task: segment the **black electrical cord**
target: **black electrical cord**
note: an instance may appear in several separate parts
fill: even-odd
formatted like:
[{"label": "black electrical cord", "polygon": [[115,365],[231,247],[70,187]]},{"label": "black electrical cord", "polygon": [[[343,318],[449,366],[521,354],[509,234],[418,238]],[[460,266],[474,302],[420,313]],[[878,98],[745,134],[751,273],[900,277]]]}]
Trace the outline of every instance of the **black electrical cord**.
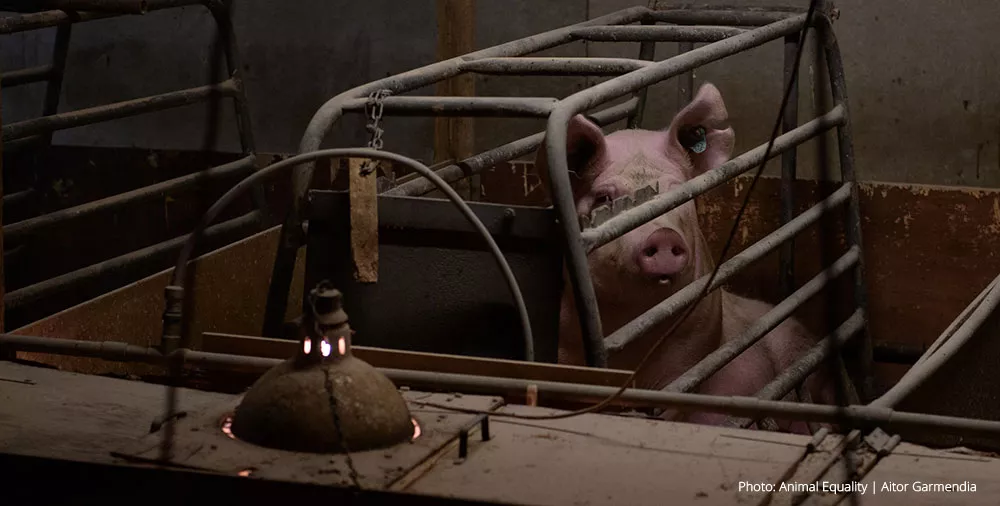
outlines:
[{"label": "black electrical cord", "polygon": [[798,77],[798,73],[806,38],[818,5],[821,0],[810,0],[805,23],[798,39],[794,64],[789,80],[785,88],[780,107],[762,160],[747,191],[716,265],[695,301],[691,303],[681,317],[657,341],[645,355],[630,375],[615,393],[596,404],[577,410],[551,415],[529,415],[458,408],[442,404],[422,402],[417,403],[426,406],[473,414],[487,414],[491,416],[535,420],[552,420],[569,418],[601,410],[616,400],[625,392],[648,361],[669,337],[679,328],[706,296],[716,276],[732,245],[753,191],[765,168],[780,130],[793,87]]}]

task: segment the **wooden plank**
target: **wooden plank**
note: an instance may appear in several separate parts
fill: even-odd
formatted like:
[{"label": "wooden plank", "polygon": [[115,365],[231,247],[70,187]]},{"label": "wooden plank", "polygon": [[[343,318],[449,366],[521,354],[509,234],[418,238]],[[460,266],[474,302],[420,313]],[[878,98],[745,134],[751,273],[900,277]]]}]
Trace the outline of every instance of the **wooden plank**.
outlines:
[{"label": "wooden plank", "polygon": [[[4,262],[3,229],[0,225],[0,332],[4,332],[5,328],[4,323],[5,309],[3,298],[6,293],[5,289]],[[3,144],[2,137],[0,137],[0,202],[4,194],[3,181]],[[8,358],[12,358],[13,353],[0,352],[0,359]],[[3,224],[3,206],[0,204],[0,224]],[[2,108],[0,108],[0,129],[3,124],[2,113]]]},{"label": "wooden plank", "polygon": [[[437,59],[441,61],[475,51],[474,29],[475,23],[474,0],[437,0],[437,23],[438,27],[437,50]],[[451,118],[437,117],[434,123],[434,159],[435,163],[450,159],[461,160],[474,155],[474,118]],[[475,96],[475,76],[471,74],[463,74],[436,84],[436,95],[441,96]],[[478,200],[480,186],[479,175],[472,178],[465,179],[453,185],[462,197]]]},{"label": "wooden plank", "polygon": [[[606,386],[620,386],[631,375],[628,371],[495,359],[429,353],[358,346],[352,346],[352,352],[359,358],[377,367],[475,375],[491,377],[506,377],[544,381],[557,381]],[[296,354],[298,341],[294,341],[209,332],[202,334],[202,346],[205,351],[271,358],[286,358]]]},{"label": "wooden plank", "polygon": [[355,279],[362,283],[374,283],[378,281],[378,215],[377,192],[378,162],[370,161],[366,159],[352,158],[349,162],[349,185],[351,240],[351,247]]}]

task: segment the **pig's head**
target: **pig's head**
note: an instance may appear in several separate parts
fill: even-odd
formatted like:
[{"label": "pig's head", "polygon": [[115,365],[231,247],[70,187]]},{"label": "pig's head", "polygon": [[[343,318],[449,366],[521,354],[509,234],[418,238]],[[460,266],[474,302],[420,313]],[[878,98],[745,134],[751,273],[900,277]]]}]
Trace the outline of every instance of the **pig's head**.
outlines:
[{"label": "pig's head", "polygon": [[[718,166],[730,158],[734,143],[734,132],[727,124],[728,115],[721,95],[714,85],[704,84],[693,101],[677,114],[668,128],[662,131],[622,130],[605,136],[599,127],[580,115],[573,117],[568,126],[567,149],[571,182],[578,215],[587,216],[596,208],[656,182],[661,194]],[[620,238],[592,252],[589,257],[591,271],[607,333],[625,322],[711,270],[713,263],[699,226],[694,202],[690,201],[668,213],[631,231]],[[536,165],[543,180],[548,182],[546,153],[543,146],[539,151]],[[705,143],[698,145],[696,141],[703,130]]]}]

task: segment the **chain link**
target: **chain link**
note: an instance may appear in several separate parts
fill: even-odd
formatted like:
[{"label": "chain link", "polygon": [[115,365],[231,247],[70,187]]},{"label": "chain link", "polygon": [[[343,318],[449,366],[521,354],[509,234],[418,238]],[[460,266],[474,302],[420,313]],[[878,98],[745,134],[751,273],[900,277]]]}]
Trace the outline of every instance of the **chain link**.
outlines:
[{"label": "chain link", "polygon": [[[391,95],[391,91],[387,89],[383,89],[371,93],[369,96],[365,106],[365,114],[369,121],[366,125],[366,129],[371,136],[367,146],[376,150],[381,150],[383,146],[382,136],[384,131],[380,126],[384,108],[384,99]],[[366,160],[360,169],[362,175],[369,175],[377,169],[377,163],[370,160]]]}]

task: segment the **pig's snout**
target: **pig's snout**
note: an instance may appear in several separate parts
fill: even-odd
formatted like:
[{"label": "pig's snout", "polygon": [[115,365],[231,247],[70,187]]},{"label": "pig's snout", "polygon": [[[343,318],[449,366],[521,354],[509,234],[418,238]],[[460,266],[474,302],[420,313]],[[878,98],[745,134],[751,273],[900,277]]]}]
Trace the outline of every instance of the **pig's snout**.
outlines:
[{"label": "pig's snout", "polygon": [[677,231],[667,228],[660,228],[649,235],[641,244],[636,257],[636,261],[642,274],[660,283],[669,283],[673,277],[683,271],[689,260],[689,252],[684,239]]}]

